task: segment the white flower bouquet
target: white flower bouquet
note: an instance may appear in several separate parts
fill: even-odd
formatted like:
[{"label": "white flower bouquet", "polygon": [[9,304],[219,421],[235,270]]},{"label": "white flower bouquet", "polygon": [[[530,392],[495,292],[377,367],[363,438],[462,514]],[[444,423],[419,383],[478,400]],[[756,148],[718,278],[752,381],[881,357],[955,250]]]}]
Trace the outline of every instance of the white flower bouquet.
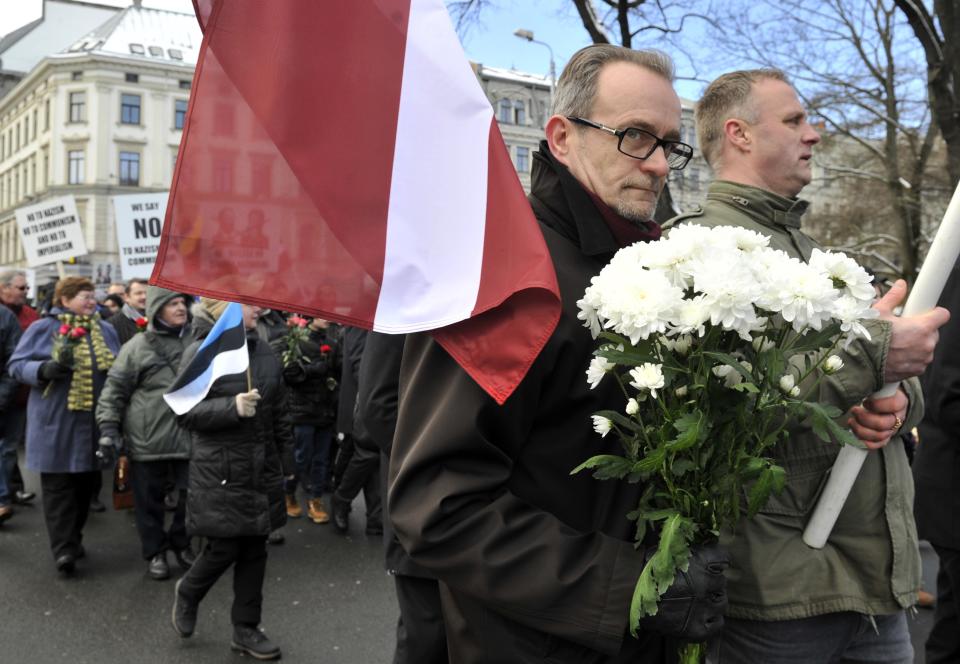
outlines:
[{"label": "white flower bouquet", "polygon": [[[815,250],[808,264],[768,247],[769,238],[744,228],[683,225],[658,242],[636,244],[621,250],[590,284],[579,304],[579,316],[600,342],[586,375],[592,388],[604,380],[617,380],[626,399],[623,411],[602,411],[593,416],[595,430],[602,436],[617,435],[624,454],[592,456],[572,472],[590,469],[597,479],[617,479],[643,484],[642,498],[628,518],[635,521],[637,544],[653,531],[660,541],[637,582],[631,607],[631,629],[635,632],[640,617],[656,614],[658,598],[670,587],[678,570],[686,570],[691,546],[715,540],[722,529],[734,526],[743,511],[752,517],[785,482],[785,471],[767,455],[775,443],[785,437],[788,421],[807,420],[821,439],[862,446],[851,433],[834,422],[842,412],[813,398],[823,377],[841,370],[843,362],[833,352],[859,336],[870,337],[862,322],[877,315],[870,276],[846,255]],[[690,644],[681,650],[682,661],[699,662],[703,644]]]}]

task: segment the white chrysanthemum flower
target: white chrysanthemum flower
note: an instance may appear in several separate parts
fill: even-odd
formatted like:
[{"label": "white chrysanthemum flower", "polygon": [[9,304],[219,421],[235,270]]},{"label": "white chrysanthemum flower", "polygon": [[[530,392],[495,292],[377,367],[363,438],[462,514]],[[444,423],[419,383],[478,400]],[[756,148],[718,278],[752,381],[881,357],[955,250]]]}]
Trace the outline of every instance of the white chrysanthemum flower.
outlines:
[{"label": "white chrysanthemum flower", "polygon": [[717,260],[706,260],[697,265],[694,275],[695,289],[704,294],[704,306],[709,310],[710,322],[715,325],[721,325],[725,330],[735,331],[746,341],[751,341],[750,331],[761,329],[766,320],[758,317],[754,304],[760,294],[760,289],[746,261],[732,262],[717,256]]},{"label": "white chrysanthemum flower", "polygon": [[687,396],[688,392],[688,385],[683,385],[677,388],[676,388],[674,392],[677,397],[680,398]]},{"label": "white chrysanthemum flower", "polygon": [[875,298],[876,293],[870,275],[854,260],[840,252],[825,252],[815,248],[811,255],[809,263],[811,267],[827,276],[832,282],[835,288],[840,289],[843,294],[849,295],[862,302],[872,302]]},{"label": "white chrysanthemum flower", "polygon": [[587,379],[591,389],[596,388],[606,374],[617,365],[608,361],[604,358],[600,357],[594,357],[591,361],[589,366],[586,371]]},{"label": "white chrysanthemum flower", "polygon": [[761,335],[754,338],[752,342],[752,348],[759,353],[765,352],[775,347],[775,342]]},{"label": "white chrysanthemum flower", "polygon": [[657,398],[657,390],[663,388],[665,383],[662,371],[662,365],[650,363],[645,363],[629,371],[629,375],[633,379],[629,384],[640,392],[649,391],[653,398]]},{"label": "white chrysanthemum flower", "polygon": [[863,304],[851,296],[847,295],[839,297],[834,304],[833,317],[840,321],[841,330],[846,333],[842,348],[846,349],[853,340],[860,336],[870,341],[871,336],[868,330],[863,326],[862,321],[876,318],[880,315],[877,310]]},{"label": "white chrysanthemum flower", "polygon": [[597,415],[592,416],[594,431],[604,437],[612,430],[612,422],[608,418]]},{"label": "white chrysanthemum flower", "polygon": [[[599,290],[591,286],[586,289],[583,298],[577,301],[577,305],[580,310],[577,315],[578,319],[584,321],[584,326],[589,328],[593,338],[597,338],[602,330],[601,324],[597,310],[601,303],[601,298]],[[596,280],[596,276],[591,280],[591,284]]]},{"label": "white chrysanthemum flower", "polygon": [[768,247],[769,243],[769,238],[761,234],[742,227],[732,226],[720,226],[711,229],[715,239],[719,245],[739,250],[747,253]]},{"label": "white chrysanthemum flower", "polygon": [[[682,335],[677,339],[684,338],[691,340],[687,345],[687,351],[692,343],[691,333],[701,337],[705,336],[705,323],[710,320],[710,311],[707,305],[705,296],[698,295],[690,299],[684,299],[676,306],[674,318],[671,319],[671,326],[673,331]],[[672,350],[679,350],[675,345]],[[685,355],[686,351],[680,354]]]},{"label": "white chrysanthemum flower", "polygon": [[720,364],[713,367],[711,370],[714,375],[724,380],[724,384],[727,388],[731,388],[737,385],[743,381],[742,375],[731,366],[724,364]]},{"label": "white chrysanthemum flower", "polygon": [[669,348],[682,357],[686,357],[690,351],[693,343],[693,337],[689,334],[683,334],[672,340],[665,340],[665,343],[669,343]]},{"label": "white chrysanthemum flower", "polygon": [[837,292],[829,278],[805,264],[797,262],[782,267],[786,273],[780,281],[779,303],[772,303],[769,308],[780,313],[784,320],[792,324],[794,331],[802,332],[808,328],[818,330],[822,329],[824,323],[832,317],[834,304],[837,298]]},{"label": "white chrysanthemum flower", "polygon": [[825,361],[823,367],[824,372],[828,374],[828,375],[837,373],[844,365],[844,364],[841,358],[835,355],[830,355]]},{"label": "white chrysanthemum flower", "polygon": [[782,392],[789,395],[794,389],[796,384],[795,377],[791,374],[784,374],[779,381],[779,387]]},{"label": "white chrysanthemum flower", "polygon": [[627,337],[635,344],[653,334],[664,332],[677,304],[682,300],[683,290],[672,285],[662,273],[645,269],[638,265],[622,261],[609,263],[594,280],[591,289],[596,289],[600,301],[597,312],[603,326]]},{"label": "white chrysanthemum flower", "polygon": [[635,415],[639,410],[639,404],[637,400],[631,397],[626,404],[625,412],[629,415]]}]

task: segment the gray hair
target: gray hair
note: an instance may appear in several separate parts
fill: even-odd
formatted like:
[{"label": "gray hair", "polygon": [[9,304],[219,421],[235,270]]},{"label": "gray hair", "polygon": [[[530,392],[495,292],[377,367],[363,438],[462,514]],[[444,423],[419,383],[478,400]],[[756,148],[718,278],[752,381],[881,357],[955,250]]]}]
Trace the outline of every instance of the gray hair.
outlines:
[{"label": "gray hair", "polygon": [[695,119],[699,145],[704,157],[710,166],[716,171],[719,165],[725,122],[732,117],[738,117],[750,123],[755,123],[759,120],[757,110],[752,103],[751,96],[754,84],[763,80],[771,79],[790,84],[788,77],[783,71],[773,68],[736,71],[721,75],[707,86],[695,110]]},{"label": "gray hair", "polygon": [[573,55],[565,67],[556,84],[552,113],[556,115],[578,117],[584,117],[590,115],[596,96],[600,72],[605,65],[615,62],[627,62],[643,67],[662,77],[672,83],[674,79],[674,67],[671,58],[666,54],[658,50],[652,49],[635,50],[609,44],[596,44],[582,48]]},{"label": "gray hair", "polygon": [[15,278],[18,277],[28,278],[25,272],[21,270],[10,269],[8,270],[0,271],[0,286],[5,287],[10,286]]}]

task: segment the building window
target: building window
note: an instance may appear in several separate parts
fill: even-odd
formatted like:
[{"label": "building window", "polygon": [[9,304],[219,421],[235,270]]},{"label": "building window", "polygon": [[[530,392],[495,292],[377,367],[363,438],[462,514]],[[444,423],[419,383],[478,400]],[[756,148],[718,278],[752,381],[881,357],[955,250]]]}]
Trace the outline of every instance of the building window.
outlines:
[{"label": "building window", "polygon": [[148,46],[148,50],[151,56],[158,57],[163,57],[164,52],[162,47],[152,45]]},{"label": "building window", "polygon": [[83,72],[81,71],[73,71],[71,74],[71,79],[75,81],[77,80],[81,80],[82,78]]},{"label": "building window", "polygon": [[226,193],[231,193],[233,189],[233,161],[228,157],[221,157],[214,160],[213,179],[213,190],[217,192]]},{"label": "building window", "polygon": [[516,101],[514,108],[515,124],[520,125],[526,125],[526,109],[525,105],[523,101]]},{"label": "building window", "polygon": [[184,126],[188,103],[187,100],[175,100],[175,119],[174,128],[178,130],[182,130]]},{"label": "building window", "polygon": [[45,114],[44,131],[48,131],[50,127],[50,100],[49,98],[45,100]]},{"label": "building window", "polygon": [[34,141],[37,137],[38,119],[38,109],[34,109],[32,117],[32,130]]},{"label": "building window", "polygon": [[512,102],[508,99],[502,99],[499,103],[498,121],[501,123],[508,124],[512,123],[513,114],[512,111]]},{"label": "building window", "polygon": [[125,73],[125,81],[129,83],[139,83],[139,75],[135,73]]},{"label": "building window", "polygon": [[68,152],[68,184],[82,184],[84,180],[84,172],[85,168],[84,159],[84,152],[81,150],[72,150]]},{"label": "building window", "polygon": [[132,54],[145,55],[145,50],[142,44],[136,43],[129,43],[129,49]]},{"label": "building window", "polygon": [[85,92],[72,92],[69,96],[69,114],[70,122],[75,123],[85,122]]},{"label": "building window", "polygon": [[21,142],[20,125],[18,122],[15,126],[16,146],[16,150],[19,150],[21,146]]},{"label": "building window", "polygon": [[516,165],[517,171],[522,173],[529,171],[529,148],[518,146],[516,149]]},{"label": "building window", "polygon": [[121,94],[121,123],[128,124],[139,125],[140,121],[141,99],[140,95],[128,94]]},{"label": "building window", "polygon": [[6,135],[0,135],[0,160],[5,159],[6,157]]},{"label": "building window", "polygon": [[215,115],[213,121],[212,133],[217,136],[233,136],[236,134],[235,123],[235,111],[234,106],[224,103],[218,103],[215,108]]},{"label": "building window", "polygon": [[191,88],[191,81],[189,80],[179,80],[179,88],[182,89],[190,90]]},{"label": "building window", "polygon": [[177,49],[168,49],[167,52],[170,58],[176,60],[183,60],[183,54],[181,50]]},{"label": "building window", "polygon": [[119,169],[120,171],[119,184],[125,186],[139,186],[140,176],[140,154],[136,152],[131,152],[121,151],[119,154]]}]

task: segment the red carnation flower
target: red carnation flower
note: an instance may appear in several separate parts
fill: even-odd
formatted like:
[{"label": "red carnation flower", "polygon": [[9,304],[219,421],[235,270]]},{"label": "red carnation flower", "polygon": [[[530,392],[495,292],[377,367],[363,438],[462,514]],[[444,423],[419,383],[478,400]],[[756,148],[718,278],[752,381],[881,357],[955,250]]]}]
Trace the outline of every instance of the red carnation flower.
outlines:
[{"label": "red carnation flower", "polygon": [[87,330],[82,327],[74,327],[70,332],[70,337],[73,339],[79,339],[87,334]]},{"label": "red carnation flower", "polygon": [[148,320],[144,317],[140,317],[135,320],[136,326],[141,330],[146,328],[148,324]]},{"label": "red carnation flower", "polygon": [[323,344],[320,348],[321,353],[328,353],[332,351],[332,347],[331,346],[327,344]]},{"label": "red carnation flower", "polygon": [[72,328],[68,324],[64,323],[59,327],[58,334],[61,336],[66,336],[70,334]]}]

